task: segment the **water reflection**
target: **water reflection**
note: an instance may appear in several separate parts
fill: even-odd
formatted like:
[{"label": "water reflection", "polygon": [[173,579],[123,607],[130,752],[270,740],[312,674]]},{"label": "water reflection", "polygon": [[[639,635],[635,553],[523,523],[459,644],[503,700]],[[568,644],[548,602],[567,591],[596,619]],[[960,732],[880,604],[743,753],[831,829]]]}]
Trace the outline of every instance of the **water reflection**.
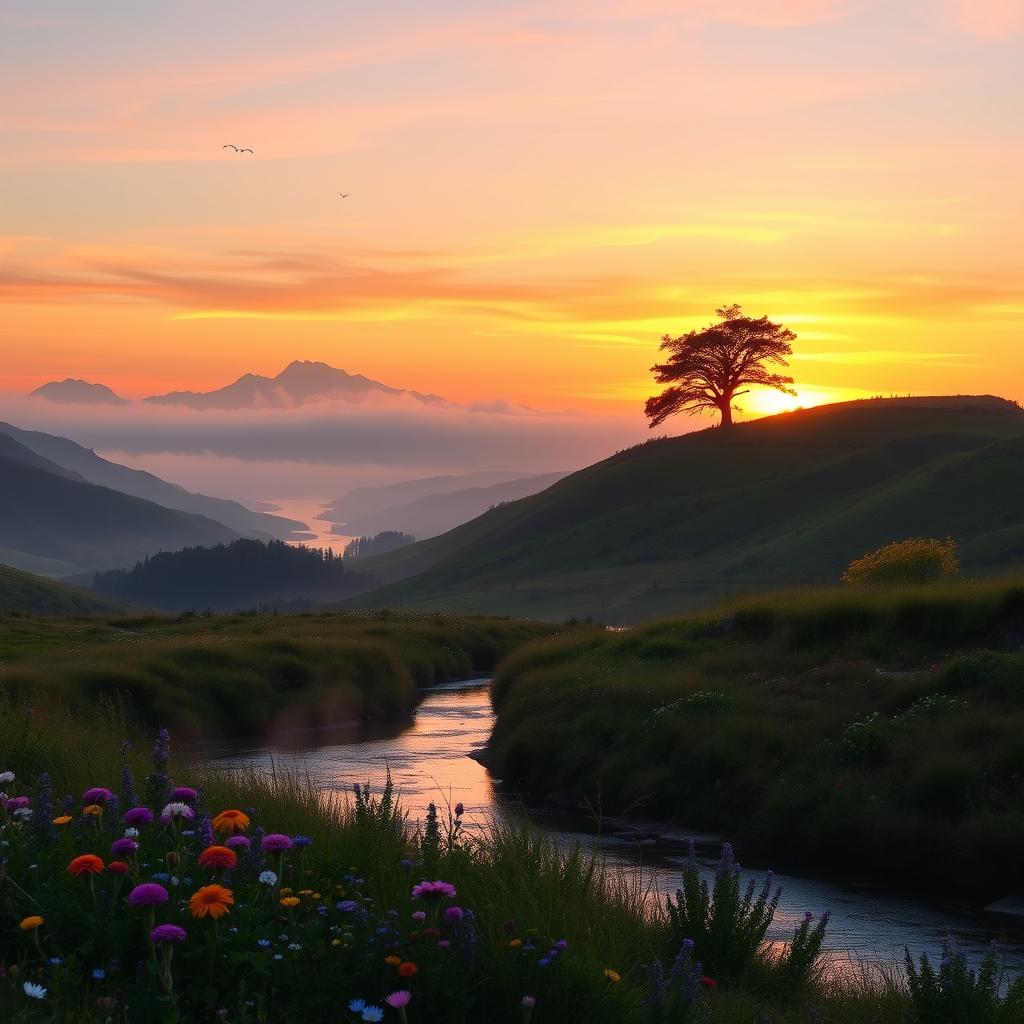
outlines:
[{"label": "water reflection", "polygon": [[[353,724],[335,732],[295,733],[277,738],[272,745],[212,751],[212,765],[225,770],[249,767],[270,771],[275,766],[305,772],[326,792],[349,791],[352,785],[369,782],[372,790],[379,792],[388,769],[412,820],[422,819],[431,800],[443,807],[461,800],[465,804],[467,829],[483,829],[494,816],[519,812],[518,802],[499,789],[484,768],[467,754],[486,743],[494,719],[487,683],[457,684],[430,692],[409,724],[395,726],[386,734],[368,734]],[[891,896],[872,886],[856,886],[777,875],[784,892],[769,939],[779,944],[789,939],[806,911],[832,913],[827,942],[832,972],[841,975],[862,966],[896,967],[907,945],[915,957],[924,952],[937,958],[946,934],[951,932],[973,962],[998,941],[1009,971],[1024,972],[1024,947],[1020,933],[1007,930],[1012,921],[960,906],[940,906]],[[678,887],[684,853],[678,845],[639,843],[628,838],[611,836],[599,840],[611,867],[635,875],[640,865],[656,899]],[[533,807],[531,817],[566,844],[599,842],[580,821]],[[699,861],[710,878],[714,862],[710,856]],[[760,882],[764,871],[744,873]]]}]

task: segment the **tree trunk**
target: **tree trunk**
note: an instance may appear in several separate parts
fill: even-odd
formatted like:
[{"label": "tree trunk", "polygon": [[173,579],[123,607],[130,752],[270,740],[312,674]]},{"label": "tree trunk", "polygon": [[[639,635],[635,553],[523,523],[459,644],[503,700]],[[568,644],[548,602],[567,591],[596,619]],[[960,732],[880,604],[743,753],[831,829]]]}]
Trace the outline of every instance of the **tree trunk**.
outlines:
[{"label": "tree trunk", "polygon": [[731,399],[724,399],[718,407],[721,414],[721,418],[720,427],[727,428],[733,426],[732,409],[732,404]]}]

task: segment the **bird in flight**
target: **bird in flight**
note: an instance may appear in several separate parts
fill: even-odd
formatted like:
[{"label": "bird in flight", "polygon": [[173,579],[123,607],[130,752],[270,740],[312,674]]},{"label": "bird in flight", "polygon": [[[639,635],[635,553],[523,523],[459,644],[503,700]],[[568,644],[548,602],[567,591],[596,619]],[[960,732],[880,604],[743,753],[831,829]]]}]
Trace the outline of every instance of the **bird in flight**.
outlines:
[{"label": "bird in flight", "polygon": [[231,148],[236,152],[238,152],[238,147],[235,146],[230,144],[225,144],[227,145],[222,146],[222,148]]},{"label": "bird in flight", "polygon": [[253,153],[253,150],[249,148],[243,148],[238,151],[241,153]]},{"label": "bird in flight", "polygon": [[337,193],[343,198],[347,198],[352,194],[348,193],[339,193],[341,192]]}]

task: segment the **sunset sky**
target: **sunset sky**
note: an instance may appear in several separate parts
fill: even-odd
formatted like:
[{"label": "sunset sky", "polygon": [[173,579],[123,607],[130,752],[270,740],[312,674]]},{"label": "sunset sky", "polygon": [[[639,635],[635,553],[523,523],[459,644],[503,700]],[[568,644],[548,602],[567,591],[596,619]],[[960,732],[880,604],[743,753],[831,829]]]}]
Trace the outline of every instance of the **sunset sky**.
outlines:
[{"label": "sunset sky", "polygon": [[[293,358],[317,359],[388,382],[461,400],[502,398],[543,409],[640,410],[660,336],[700,326],[730,301],[784,322],[799,334],[792,369],[805,403],[876,393],[993,392],[1024,400],[1022,253],[1024,5],[1016,0],[468,0],[268,2],[5,2],[0,5],[0,321],[3,344],[0,390],[24,391],[65,375],[104,382],[126,396],[223,385],[246,370],[274,374]],[[770,396],[747,403],[754,413],[782,407]],[[252,156],[221,149],[226,142],[255,149]]]}]

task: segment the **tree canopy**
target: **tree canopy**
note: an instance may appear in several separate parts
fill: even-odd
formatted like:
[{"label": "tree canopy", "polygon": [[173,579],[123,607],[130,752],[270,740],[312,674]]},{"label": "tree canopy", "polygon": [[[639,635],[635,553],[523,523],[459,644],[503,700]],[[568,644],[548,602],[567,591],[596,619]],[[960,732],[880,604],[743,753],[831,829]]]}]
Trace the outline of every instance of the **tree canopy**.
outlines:
[{"label": "tree canopy", "polygon": [[788,366],[787,357],[792,355],[791,343],[796,337],[794,332],[763,317],[756,319],[742,315],[741,306],[735,304],[715,310],[720,320],[699,331],[693,330],[679,337],[663,336],[660,348],[670,353],[667,361],[650,367],[656,381],[671,386],[646,401],[645,410],[652,429],[673,414],[713,409],[721,413],[721,426],[731,426],[734,400],[752,387],[766,387],[796,396],[793,378],[770,370],[770,364]]}]

